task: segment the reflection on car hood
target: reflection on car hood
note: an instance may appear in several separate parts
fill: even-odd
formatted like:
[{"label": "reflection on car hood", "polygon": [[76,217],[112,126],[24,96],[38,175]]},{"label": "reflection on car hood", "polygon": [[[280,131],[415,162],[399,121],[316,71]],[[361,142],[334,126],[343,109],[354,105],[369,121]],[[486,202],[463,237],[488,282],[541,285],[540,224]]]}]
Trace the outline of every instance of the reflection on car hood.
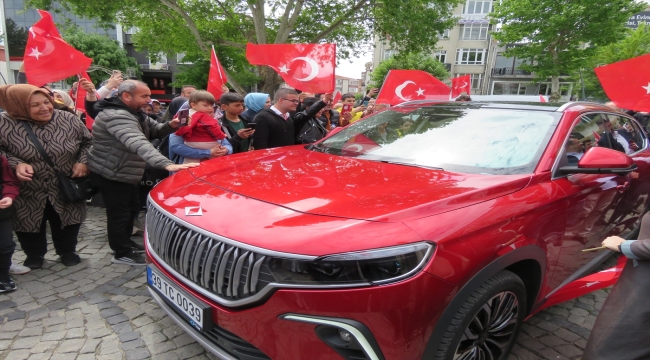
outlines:
[{"label": "reflection on car hood", "polygon": [[530,175],[510,175],[506,176],[463,174],[363,160],[308,151],[301,146],[268,150],[256,151],[205,162],[198,167],[190,170],[196,178],[227,191],[304,213],[354,219],[382,221],[400,221],[406,218],[418,218],[488,200],[519,190],[527,185]]}]

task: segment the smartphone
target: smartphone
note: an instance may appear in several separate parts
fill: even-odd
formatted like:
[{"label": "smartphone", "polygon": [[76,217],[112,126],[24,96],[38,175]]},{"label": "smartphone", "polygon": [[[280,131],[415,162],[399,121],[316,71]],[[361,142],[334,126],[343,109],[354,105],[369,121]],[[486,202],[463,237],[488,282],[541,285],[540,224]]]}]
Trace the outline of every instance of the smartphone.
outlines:
[{"label": "smartphone", "polygon": [[249,124],[245,127],[251,129],[253,129],[254,130],[256,126],[256,123],[250,122],[252,123],[247,123]]},{"label": "smartphone", "polygon": [[368,107],[369,103],[369,100],[365,100],[367,101],[363,101],[362,105],[366,107]]},{"label": "smartphone", "polygon": [[121,75],[121,71],[119,70],[112,70],[112,74],[115,75]]},{"label": "smartphone", "polygon": [[187,126],[189,123],[189,109],[185,109],[178,111],[178,118],[180,122],[180,126]]},{"label": "smartphone", "polygon": [[351,113],[353,106],[350,104],[344,104],[341,111],[341,114],[346,113]]}]

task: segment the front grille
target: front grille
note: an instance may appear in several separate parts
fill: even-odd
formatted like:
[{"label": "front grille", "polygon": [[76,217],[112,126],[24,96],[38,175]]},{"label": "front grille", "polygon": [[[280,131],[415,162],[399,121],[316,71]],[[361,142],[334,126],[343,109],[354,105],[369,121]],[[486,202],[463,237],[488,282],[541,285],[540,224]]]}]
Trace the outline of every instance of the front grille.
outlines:
[{"label": "front grille", "polygon": [[153,251],[168,265],[188,280],[223,299],[233,301],[248,298],[258,293],[273,280],[272,275],[262,269],[266,256],[220,241],[213,237],[186,227],[164,214],[149,203],[147,217],[147,232],[149,243]]}]

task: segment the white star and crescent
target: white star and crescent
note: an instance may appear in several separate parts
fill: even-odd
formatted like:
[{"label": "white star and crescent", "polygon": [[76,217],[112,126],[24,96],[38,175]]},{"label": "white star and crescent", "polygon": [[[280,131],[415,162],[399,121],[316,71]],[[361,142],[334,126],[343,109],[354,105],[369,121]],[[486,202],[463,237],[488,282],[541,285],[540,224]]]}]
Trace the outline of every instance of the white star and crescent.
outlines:
[{"label": "white star and crescent", "polygon": [[[310,65],[311,70],[309,74],[303,78],[298,78],[294,77],[296,80],[305,82],[310,81],[317,77],[320,71],[320,68],[318,64],[314,59],[307,57],[297,57],[290,60],[289,64],[293,63],[294,61],[301,60]],[[292,69],[286,66],[288,64],[284,64],[278,69],[280,73],[288,74],[288,71]]]},{"label": "white star and crescent", "polygon": [[418,90],[416,92],[418,96],[424,96],[424,90],[422,88],[418,87]]},{"label": "white star and crescent", "polygon": [[650,83],[649,81],[648,86],[640,86],[645,89],[647,94],[650,94]]},{"label": "white star and crescent", "polygon": [[40,52],[37,47],[35,48],[31,48],[31,53],[27,55],[30,56],[34,57],[38,60],[39,60],[39,56],[44,54]]},{"label": "white star and crescent", "polygon": [[467,87],[468,83],[464,81],[462,85],[458,85],[453,88],[458,89],[459,89]]},{"label": "white star and crescent", "polygon": [[305,81],[310,81],[317,77],[320,71],[320,68],[318,64],[314,59],[307,57],[296,57],[289,62],[291,63],[295,62],[293,61],[301,60],[310,65],[311,69],[311,71],[308,75],[303,78],[299,78],[293,77],[297,80],[307,82]]}]

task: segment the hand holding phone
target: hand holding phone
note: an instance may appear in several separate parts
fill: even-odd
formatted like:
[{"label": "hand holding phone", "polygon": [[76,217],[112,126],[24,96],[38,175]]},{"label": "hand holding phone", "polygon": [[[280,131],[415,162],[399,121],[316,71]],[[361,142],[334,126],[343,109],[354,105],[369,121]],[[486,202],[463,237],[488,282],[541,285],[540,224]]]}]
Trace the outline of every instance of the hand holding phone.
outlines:
[{"label": "hand holding phone", "polygon": [[249,124],[245,127],[248,129],[252,129],[254,130],[256,126],[256,123],[250,122],[252,123],[247,123]]},{"label": "hand holding phone", "polygon": [[350,113],[351,113],[353,106],[350,104],[344,104],[342,107],[341,114]]},{"label": "hand holding phone", "polygon": [[363,101],[362,105],[367,107],[369,104],[369,100],[365,100],[367,101]]},{"label": "hand holding phone", "polygon": [[177,116],[180,122],[180,126],[188,126],[189,124],[189,109],[185,109],[178,111],[178,116]]}]

